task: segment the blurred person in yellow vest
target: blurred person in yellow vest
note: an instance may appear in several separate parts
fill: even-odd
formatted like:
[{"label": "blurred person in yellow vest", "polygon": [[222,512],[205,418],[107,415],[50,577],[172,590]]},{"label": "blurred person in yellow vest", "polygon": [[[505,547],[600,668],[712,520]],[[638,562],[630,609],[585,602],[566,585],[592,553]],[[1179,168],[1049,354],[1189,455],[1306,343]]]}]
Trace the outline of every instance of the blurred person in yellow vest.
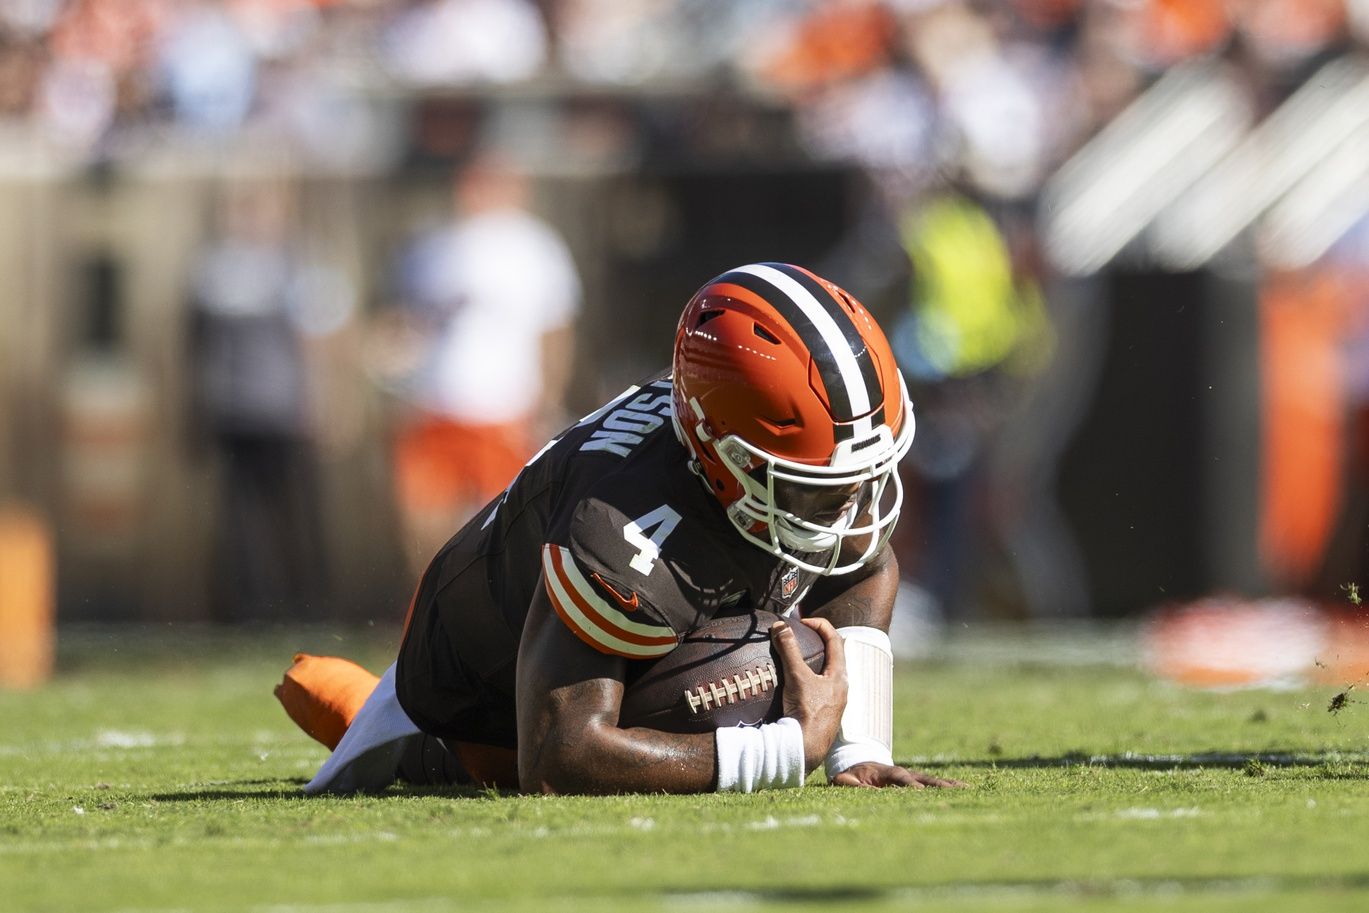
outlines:
[{"label": "blurred person in yellow vest", "polygon": [[1019,280],[1005,237],[987,212],[969,198],[947,193],[903,214],[900,223],[901,235],[914,269],[915,292],[910,308],[912,337],[904,351],[909,357],[903,368],[916,378],[928,380],[970,377],[996,368],[1023,375],[1035,372],[1048,352],[1048,325],[1040,290],[1031,279]]},{"label": "blurred person in yellow vest", "polygon": [[1029,271],[1017,268],[1008,238],[984,207],[966,195],[948,190],[907,205],[899,219],[900,235],[912,267],[913,283],[909,304],[894,324],[891,341],[923,424],[909,460],[919,479],[912,487],[923,523],[910,525],[919,541],[902,540],[913,576],[930,597],[933,614],[961,617],[985,612],[990,601],[1019,603],[994,612],[1038,614],[1052,609],[1033,604],[1032,587],[1017,580],[1018,596],[985,592],[997,586],[997,577],[984,569],[1012,563],[1011,554],[986,562],[1013,519],[1001,516],[1026,499],[1019,492],[1008,492],[988,457],[1007,418],[1024,400],[1031,379],[1042,371],[1052,354],[1053,336],[1042,295]]}]

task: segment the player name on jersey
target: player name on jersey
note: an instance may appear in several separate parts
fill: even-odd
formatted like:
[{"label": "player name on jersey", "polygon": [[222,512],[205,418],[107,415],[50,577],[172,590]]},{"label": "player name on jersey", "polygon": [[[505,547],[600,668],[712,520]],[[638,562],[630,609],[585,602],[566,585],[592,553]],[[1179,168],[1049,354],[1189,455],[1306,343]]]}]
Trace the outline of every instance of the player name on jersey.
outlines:
[{"label": "player name on jersey", "polygon": [[624,458],[650,434],[662,426],[671,416],[672,400],[669,381],[658,381],[650,385],[624,404],[611,409],[579,449],[583,452],[606,451]]}]

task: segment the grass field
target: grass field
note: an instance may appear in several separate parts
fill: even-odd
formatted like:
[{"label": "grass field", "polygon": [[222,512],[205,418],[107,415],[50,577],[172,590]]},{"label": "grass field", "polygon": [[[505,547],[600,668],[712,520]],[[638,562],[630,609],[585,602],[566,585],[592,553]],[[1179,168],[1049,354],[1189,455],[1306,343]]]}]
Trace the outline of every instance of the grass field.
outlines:
[{"label": "grass field", "polygon": [[906,762],[968,781],[962,792],[858,791],[821,787],[751,796],[547,798],[397,788],[380,797],[304,800],[297,791],[326,753],[294,729],[270,694],[293,648],[353,656],[378,669],[387,663],[389,636],[330,632],[217,633],[169,628],[150,632],[78,631],[64,639],[59,675],[50,686],[33,693],[0,693],[0,911],[400,911],[837,909],[1062,910],[1325,910],[1369,907],[1369,705],[1326,712],[1334,689],[1216,694],[1179,690],[1119,664],[1045,663],[1041,640],[963,635],[931,659],[899,668],[896,753]]}]

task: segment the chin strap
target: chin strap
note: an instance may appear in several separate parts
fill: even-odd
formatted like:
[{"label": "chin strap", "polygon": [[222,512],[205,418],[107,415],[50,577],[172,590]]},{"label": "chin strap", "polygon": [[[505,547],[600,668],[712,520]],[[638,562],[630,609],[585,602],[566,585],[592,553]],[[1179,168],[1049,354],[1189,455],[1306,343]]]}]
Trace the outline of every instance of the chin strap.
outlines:
[{"label": "chin strap", "polygon": [[848,626],[836,629],[844,641],[849,686],[848,699],[837,736],[826,757],[826,769],[829,779],[858,763],[870,761],[892,765],[892,677],[893,657],[890,639],[884,631],[869,626]]}]

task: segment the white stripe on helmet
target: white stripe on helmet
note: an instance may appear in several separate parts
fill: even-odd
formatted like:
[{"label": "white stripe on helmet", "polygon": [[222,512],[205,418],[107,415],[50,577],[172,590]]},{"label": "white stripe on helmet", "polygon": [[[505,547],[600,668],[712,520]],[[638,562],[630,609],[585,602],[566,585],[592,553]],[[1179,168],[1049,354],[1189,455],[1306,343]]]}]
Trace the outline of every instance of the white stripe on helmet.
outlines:
[{"label": "white stripe on helmet", "polygon": [[788,297],[809,319],[834,357],[854,415],[861,416],[874,409],[861,370],[842,331],[826,308],[806,289],[798,282],[779,270],[761,263],[738,267],[735,271],[751,274],[769,283]]}]

